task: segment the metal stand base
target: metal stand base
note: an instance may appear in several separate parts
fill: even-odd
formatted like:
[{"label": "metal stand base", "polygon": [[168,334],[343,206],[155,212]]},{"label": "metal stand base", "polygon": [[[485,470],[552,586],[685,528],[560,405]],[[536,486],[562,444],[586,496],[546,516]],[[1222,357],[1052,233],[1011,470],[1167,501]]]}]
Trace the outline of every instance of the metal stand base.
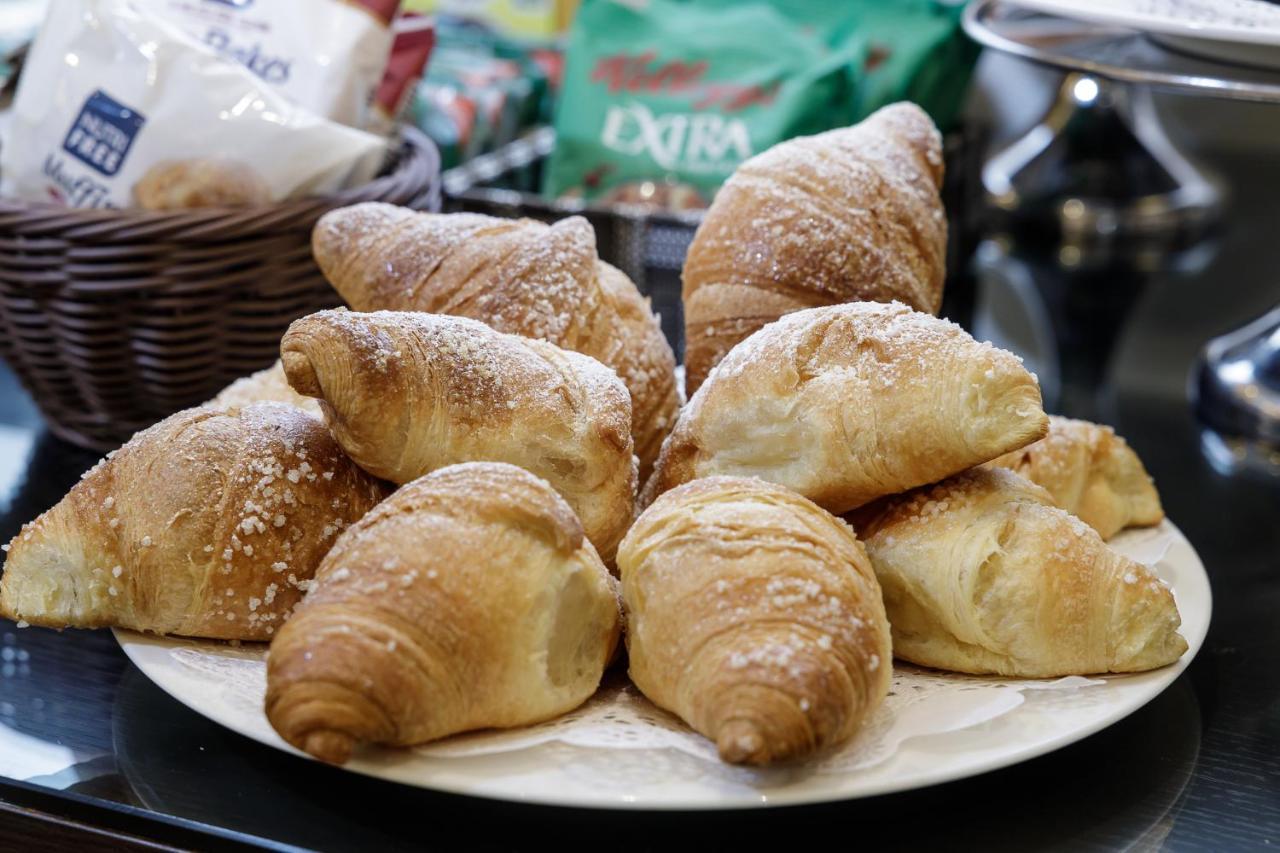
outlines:
[{"label": "metal stand base", "polygon": [[1200,418],[1216,430],[1227,435],[1248,437],[1270,446],[1272,452],[1263,455],[1280,470],[1280,305],[1248,325],[1210,341],[1203,351],[1192,389]]},{"label": "metal stand base", "polygon": [[1133,257],[1148,254],[1156,258],[1195,242],[1219,216],[1222,196],[1215,183],[1174,147],[1161,127],[1147,87],[1113,83],[1079,73],[1066,74],[1055,102],[1038,126],[986,163],[982,177],[988,201],[1005,229],[1023,236],[1059,242],[1059,256],[1065,267],[1113,263],[1119,255]]}]

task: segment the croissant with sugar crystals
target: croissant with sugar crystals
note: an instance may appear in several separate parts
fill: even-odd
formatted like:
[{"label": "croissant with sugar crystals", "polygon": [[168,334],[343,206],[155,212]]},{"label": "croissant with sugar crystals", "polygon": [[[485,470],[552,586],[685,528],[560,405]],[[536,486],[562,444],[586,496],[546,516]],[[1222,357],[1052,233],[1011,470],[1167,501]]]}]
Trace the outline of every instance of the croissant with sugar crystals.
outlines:
[{"label": "croissant with sugar crystals", "polygon": [[643,514],[621,544],[618,557],[628,622],[627,637],[631,676],[650,701],[673,712],[715,743],[727,762],[762,765],[804,756],[847,739],[887,695],[891,672],[890,634],[877,582],[862,547],[846,524],[790,490],[752,478],[713,477],[689,483],[663,495]]},{"label": "croissant with sugar crystals", "polygon": [[645,502],[680,483],[715,474],[758,477],[790,487],[832,512],[841,513],[879,497],[938,480],[1042,438],[1047,427],[1037,382],[1014,355],[974,339],[956,325],[897,304],[861,302],[790,313],[751,336],[726,357],[685,407],[665,444],[645,492]]},{"label": "croissant with sugar crystals", "polygon": [[92,470],[55,506],[26,527],[11,541],[0,587],[0,616],[50,627],[119,627],[158,633],[222,639],[268,640],[299,600],[320,561],[344,527],[362,516],[385,496],[386,488],[351,462],[319,420],[285,404],[260,404],[221,410],[209,407],[182,411],[141,432]]},{"label": "croissant with sugar crystals", "polygon": [[320,400],[333,435],[356,463],[375,475],[402,484],[441,467],[466,461],[499,461],[518,465],[549,481],[571,505],[606,562],[632,519],[636,480],[630,433],[630,404],[626,389],[611,370],[590,358],[541,341],[501,333],[467,318],[411,312],[374,312],[322,311],[294,322],[281,343],[286,376],[296,391]]},{"label": "croissant with sugar crystals", "polygon": [[618,641],[620,616],[615,584],[567,505],[546,482],[514,466],[492,463],[453,465],[410,483],[342,535],[318,571],[314,587],[273,642],[268,660],[266,713],[273,727],[291,744],[329,762],[344,763],[357,743],[413,745],[471,729],[523,726],[560,715],[592,696]]},{"label": "croissant with sugar crystals", "polygon": [[854,522],[880,581],[892,629],[895,653],[901,658],[922,665],[967,673],[1042,678],[1079,674],[1144,671],[1174,662],[1188,649],[1178,630],[1181,620],[1171,591],[1150,569],[1108,548],[1096,531],[1058,507],[1042,488],[1007,470],[977,468],[929,487],[888,499],[854,514]]},{"label": "croissant with sugar crystals", "polygon": [[902,302],[921,312],[936,313],[940,307],[945,271],[947,225],[939,194],[943,173],[941,138],[929,117],[913,103],[887,105],[855,126],[785,141],[744,162],[718,192],[690,246],[683,270],[687,389],[692,396],[709,372],[735,345],[769,322],[795,310],[854,301]]},{"label": "croissant with sugar crystals", "polygon": [[1050,415],[1049,431],[1045,438],[989,462],[988,467],[1009,468],[1046,489],[1057,505],[1076,516],[1099,532],[1107,540],[1126,527],[1157,525],[1164,517],[1158,492],[1139,457],[1111,427]]}]

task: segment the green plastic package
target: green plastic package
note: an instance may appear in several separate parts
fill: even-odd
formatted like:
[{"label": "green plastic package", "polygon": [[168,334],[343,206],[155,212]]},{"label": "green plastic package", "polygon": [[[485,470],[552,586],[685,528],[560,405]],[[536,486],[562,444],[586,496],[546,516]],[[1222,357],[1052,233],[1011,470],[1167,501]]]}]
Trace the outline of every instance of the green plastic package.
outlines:
[{"label": "green plastic package", "polygon": [[[941,129],[948,130],[956,123],[980,48],[961,31],[962,0],[762,0],[790,19],[821,36],[835,48],[849,41],[865,48],[857,121],[889,103],[908,99],[925,109]],[[740,4],[740,0],[690,0],[703,7],[714,6],[728,11]]]},{"label": "green plastic package", "polygon": [[854,122],[859,103],[858,78],[865,57],[858,37],[827,40],[809,31],[809,27],[766,3],[727,5],[658,0],[639,3],[616,0],[584,0],[570,35],[562,91],[556,113],[557,144],[546,170],[544,194],[611,201],[650,201],[667,206],[704,206],[740,162],[782,140]]}]

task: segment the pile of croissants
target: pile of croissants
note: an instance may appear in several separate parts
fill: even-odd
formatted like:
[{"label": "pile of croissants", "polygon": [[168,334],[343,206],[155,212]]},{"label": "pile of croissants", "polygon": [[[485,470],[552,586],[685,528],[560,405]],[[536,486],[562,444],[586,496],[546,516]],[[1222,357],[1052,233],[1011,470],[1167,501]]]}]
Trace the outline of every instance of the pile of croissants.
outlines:
[{"label": "pile of croissants", "polygon": [[919,108],[897,103],[853,127],[784,143],[746,162],[721,190],[694,239],[683,274],[689,402],[682,407],[674,357],[647,302],[623,273],[599,260],[591,227],[578,216],[551,225],[465,214],[427,214],[371,202],[327,213],[312,235],[316,262],[352,310],[326,310],[295,321],[281,341],[281,362],[136,435],[11,541],[0,589],[0,613],[23,624],[123,628],[194,637],[270,642],[266,716],[286,741],[325,761],[343,763],[360,744],[411,745],[469,730],[530,724],[568,712],[594,694],[624,635],[630,678],[648,698],[715,742],[724,761],[757,765],[802,758],[848,739],[888,693],[893,658],[957,672],[1033,677],[1146,670],[1176,661],[1186,649],[1172,592],[1151,570],[1112,551],[1104,541],[1125,527],[1160,522],[1161,502],[1138,457],[1108,427],[1045,416],[1037,382],[1017,358],[938,318],[946,240],[939,133]]}]

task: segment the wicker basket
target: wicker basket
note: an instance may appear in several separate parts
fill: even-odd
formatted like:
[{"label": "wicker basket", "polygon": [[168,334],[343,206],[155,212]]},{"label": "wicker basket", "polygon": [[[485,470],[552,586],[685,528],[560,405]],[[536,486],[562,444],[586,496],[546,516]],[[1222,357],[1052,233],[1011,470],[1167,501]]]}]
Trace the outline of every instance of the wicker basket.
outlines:
[{"label": "wicker basket", "polygon": [[424,209],[440,209],[439,160],[433,145],[417,131],[408,130],[387,172],[366,185],[341,193],[250,209],[213,209],[166,213],[82,210],[0,199],[0,352],[35,399],[55,435],[79,445],[103,451],[116,446],[138,430],[175,411],[206,401],[233,379],[269,365],[278,355],[279,340],[292,320],[341,301],[312,260],[309,235],[316,220],[329,209],[362,201],[378,200]]}]

